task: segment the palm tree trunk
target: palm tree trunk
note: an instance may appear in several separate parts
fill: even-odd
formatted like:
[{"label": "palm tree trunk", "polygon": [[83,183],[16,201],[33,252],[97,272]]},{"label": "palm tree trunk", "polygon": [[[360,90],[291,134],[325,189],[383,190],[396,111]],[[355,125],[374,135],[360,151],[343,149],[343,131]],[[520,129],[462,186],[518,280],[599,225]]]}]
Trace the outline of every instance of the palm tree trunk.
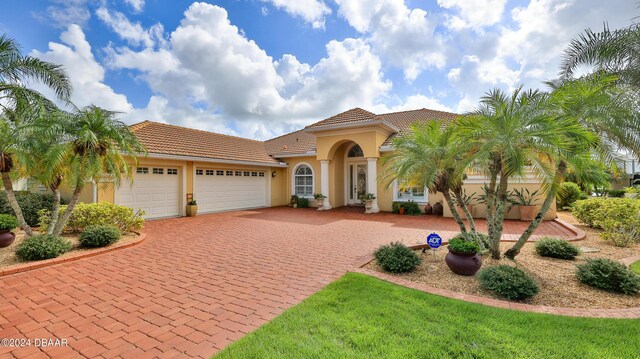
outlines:
[{"label": "palm tree trunk", "polygon": [[498,190],[495,205],[495,215],[493,219],[494,223],[493,222],[494,229],[492,237],[490,237],[491,250],[492,258],[496,259],[500,259],[501,255],[500,249],[500,245],[503,229],[503,225],[505,214],[505,210],[507,197],[508,177],[502,173],[498,185]]},{"label": "palm tree trunk", "polygon": [[461,232],[464,238],[467,239],[467,230],[465,225],[463,221],[457,212],[453,200],[450,195],[448,190],[442,192],[443,196],[449,207],[453,217],[458,225],[459,225]]},{"label": "palm tree trunk", "polygon": [[[552,188],[549,192],[538,213],[534,219],[523,233],[515,244],[508,250],[504,254],[507,258],[514,259],[542,221],[543,217],[547,213],[556,197],[556,190]],[[563,161],[561,161],[558,166],[554,181],[560,182],[564,176],[568,165]]]},{"label": "palm tree trunk", "polygon": [[54,201],[50,220],[49,225],[47,229],[47,234],[52,235],[57,224],[59,219],[59,213],[61,198],[61,194],[59,188],[56,188],[52,191],[54,191]]},{"label": "palm tree trunk", "polygon": [[453,191],[456,199],[459,204],[461,203],[463,204],[462,209],[466,219],[468,221],[471,233],[475,234],[478,232],[477,231],[474,220],[471,214],[466,205],[464,205],[464,201],[461,190],[457,189]]},{"label": "palm tree trunk", "polygon": [[19,223],[20,227],[22,227],[28,237],[34,236],[32,229],[26,222],[23,214],[19,204],[15,196],[15,192],[13,190],[13,184],[8,172],[1,172],[2,180],[6,195],[9,203],[12,208]]},{"label": "palm tree trunk", "polygon": [[60,219],[58,220],[52,233],[55,236],[60,236],[71,216],[73,210],[79,201],[80,195],[82,190],[84,186],[84,182],[80,184],[76,184],[75,188],[69,203],[65,211]]},{"label": "palm tree trunk", "polygon": [[492,169],[490,173],[490,183],[487,189],[487,197],[486,195],[487,203],[487,233],[489,237],[490,243],[495,231],[494,221],[495,219],[495,207],[496,203],[495,201],[495,197],[497,182],[497,170]]}]

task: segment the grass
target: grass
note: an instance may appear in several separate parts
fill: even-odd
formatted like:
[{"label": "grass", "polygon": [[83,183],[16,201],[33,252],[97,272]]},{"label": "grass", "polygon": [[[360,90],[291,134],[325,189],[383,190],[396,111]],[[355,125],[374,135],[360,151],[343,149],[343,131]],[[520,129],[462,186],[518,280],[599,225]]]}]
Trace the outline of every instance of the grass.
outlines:
[{"label": "grass", "polygon": [[638,274],[640,274],[640,261],[635,261],[637,262],[632,263],[630,267],[632,271],[633,271]]},{"label": "grass", "polygon": [[441,297],[391,284],[365,275],[350,273],[222,351],[216,358],[441,358],[627,358],[636,357],[640,351],[640,320],[575,318],[520,312],[494,308]]}]

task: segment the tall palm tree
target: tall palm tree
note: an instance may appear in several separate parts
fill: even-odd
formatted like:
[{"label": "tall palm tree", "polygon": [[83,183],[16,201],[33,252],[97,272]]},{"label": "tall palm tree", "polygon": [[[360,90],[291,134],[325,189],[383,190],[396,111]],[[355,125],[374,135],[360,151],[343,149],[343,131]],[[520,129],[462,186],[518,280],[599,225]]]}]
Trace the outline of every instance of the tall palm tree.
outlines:
[{"label": "tall palm tree", "polygon": [[471,145],[475,154],[477,169],[486,174],[489,179],[486,189],[487,215],[488,231],[492,257],[499,259],[501,255],[500,250],[500,243],[508,200],[508,183],[510,178],[523,176],[530,170],[543,181],[553,176],[550,153],[564,143],[564,139],[557,132],[557,125],[544,111],[548,96],[540,91],[524,91],[519,87],[510,95],[498,89],[494,89],[482,98],[480,108],[465,115],[460,122],[460,140]]},{"label": "tall palm tree", "polygon": [[594,160],[602,162],[610,166],[615,165],[620,146],[636,151],[640,148],[634,144],[634,136],[638,135],[638,116],[634,105],[616,84],[616,76],[593,75],[574,80],[549,83],[553,90],[550,95],[546,110],[558,126],[556,132],[567,139],[565,146],[557,148],[552,155],[555,168],[555,175],[549,187],[546,198],[538,214],[514,245],[504,254],[509,258],[514,258],[539,225],[555,198],[559,184],[564,178],[567,171],[571,170],[576,177],[587,183],[597,183],[602,181],[603,171],[598,167],[593,166]]},{"label": "tall palm tree", "polygon": [[17,42],[6,35],[0,35],[0,121],[0,173],[5,191],[9,202],[16,215],[21,226],[30,237],[33,233],[23,217],[22,212],[15,196],[10,174],[15,168],[15,155],[21,152],[25,132],[29,127],[29,122],[34,118],[38,117],[42,110],[47,111],[55,107],[51,102],[38,92],[25,86],[27,82],[34,81],[41,82],[53,90],[58,98],[62,100],[68,100],[71,90],[69,78],[62,67],[30,56],[24,56]]},{"label": "tall palm tree", "polygon": [[617,75],[623,84],[633,87],[636,91],[640,91],[640,24],[635,23],[626,28],[611,31],[606,24],[602,32],[595,32],[589,29],[572,41],[570,45],[565,51],[560,74],[563,79],[571,78],[581,66],[592,66],[594,70]]},{"label": "tall palm tree", "polygon": [[[468,161],[463,155],[467,153],[462,142],[456,140],[456,123],[447,125],[437,121],[429,121],[412,125],[411,129],[407,134],[393,138],[393,151],[386,154],[382,159],[384,170],[382,176],[389,186],[394,180],[403,179],[409,181],[410,185],[425,187],[431,192],[441,192],[463,236],[467,237],[467,228],[457,211],[451,193],[460,196],[465,167]],[[468,214],[469,221],[473,224],[473,218]],[[471,226],[475,232],[475,226]]]},{"label": "tall palm tree", "polygon": [[49,224],[54,228],[52,232],[56,236],[62,232],[72,213],[87,182],[105,179],[118,186],[123,179],[132,179],[132,163],[135,167],[137,155],[146,153],[145,148],[138,140],[127,125],[117,119],[117,113],[94,106],[88,106],[78,111],[66,124],[66,143],[68,154],[68,159],[69,182],[73,191],[70,201],[65,211],[56,223]]}]

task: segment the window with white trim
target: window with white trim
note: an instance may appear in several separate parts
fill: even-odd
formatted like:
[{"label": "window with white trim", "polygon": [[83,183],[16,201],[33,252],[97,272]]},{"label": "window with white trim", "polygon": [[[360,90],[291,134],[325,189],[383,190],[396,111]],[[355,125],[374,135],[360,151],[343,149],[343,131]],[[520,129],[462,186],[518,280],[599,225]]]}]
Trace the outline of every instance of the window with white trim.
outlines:
[{"label": "window with white trim", "polygon": [[260,172],[258,173],[259,177],[265,177],[265,173],[264,172]]},{"label": "window with white trim", "polygon": [[168,168],[167,170],[167,174],[170,175],[176,175],[178,174],[178,170],[174,168]]},{"label": "window with white trim", "polygon": [[148,167],[137,167],[136,169],[136,173],[141,174],[148,174],[149,172],[149,171]]},{"label": "window with white trim", "polygon": [[242,171],[235,171],[235,176],[242,176]]},{"label": "window with white trim", "polygon": [[152,173],[155,174],[164,174],[164,169],[162,168],[153,168]]},{"label": "window with white trim", "polygon": [[226,176],[233,176],[233,171],[229,170],[226,170]]},{"label": "window with white trim", "polygon": [[313,196],[313,174],[312,169],[308,166],[303,164],[297,167],[294,174],[294,194],[300,197],[309,197]]},{"label": "window with white trim", "polygon": [[215,172],[214,170],[206,170],[206,172],[205,172],[207,176],[213,176]]},{"label": "window with white trim", "polygon": [[216,175],[219,176],[224,176],[224,171],[222,170],[216,170]]},{"label": "window with white trim", "polygon": [[410,185],[409,182],[403,179],[399,179],[394,182],[394,201],[405,201],[424,202],[428,202],[428,192],[426,188],[420,186]]},{"label": "window with white trim", "polygon": [[201,169],[196,169],[196,175],[203,175],[203,170]]},{"label": "window with white trim", "polygon": [[248,171],[244,171],[243,174],[243,176],[247,176],[246,177],[250,176],[250,172]]}]

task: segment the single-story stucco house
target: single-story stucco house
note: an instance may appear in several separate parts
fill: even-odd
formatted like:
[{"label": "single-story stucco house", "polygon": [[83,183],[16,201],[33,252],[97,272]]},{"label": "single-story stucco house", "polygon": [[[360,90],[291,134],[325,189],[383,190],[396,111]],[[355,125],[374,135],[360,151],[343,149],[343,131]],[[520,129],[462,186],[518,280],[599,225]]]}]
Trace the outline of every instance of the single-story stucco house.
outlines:
[{"label": "single-story stucco house", "polygon": [[[392,150],[391,139],[406,130],[416,121],[434,120],[447,121],[454,119],[456,114],[426,109],[380,114],[375,114],[357,107],[310,125],[303,129],[266,141],[258,141],[149,121],[145,121],[131,126],[133,132],[148,149],[148,156],[141,158],[132,182],[123,184],[118,188],[108,184],[89,186],[81,199],[86,202],[107,201],[144,210],[147,218],[183,216],[188,198],[196,199],[201,213],[287,205],[292,194],[312,199],[315,192],[327,196],[321,209],[328,210],[332,208],[360,204],[359,195],[370,192],[377,196],[372,211],[391,211],[393,201],[414,201],[422,206],[442,200],[440,194],[429,193],[423,188],[404,188],[396,183],[388,187],[378,178],[381,171],[381,155]],[[485,178],[470,174],[465,183],[465,192],[480,194]],[[540,188],[540,181],[532,176],[511,182],[511,188],[527,188],[532,191]],[[474,216],[484,217],[485,209],[475,205]],[[518,210],[511,210],[507,218],[518,218]],[[555,218],[555,207],[547,214],[547,218]],[[451,215],[445,204],[445,217]]]}]

